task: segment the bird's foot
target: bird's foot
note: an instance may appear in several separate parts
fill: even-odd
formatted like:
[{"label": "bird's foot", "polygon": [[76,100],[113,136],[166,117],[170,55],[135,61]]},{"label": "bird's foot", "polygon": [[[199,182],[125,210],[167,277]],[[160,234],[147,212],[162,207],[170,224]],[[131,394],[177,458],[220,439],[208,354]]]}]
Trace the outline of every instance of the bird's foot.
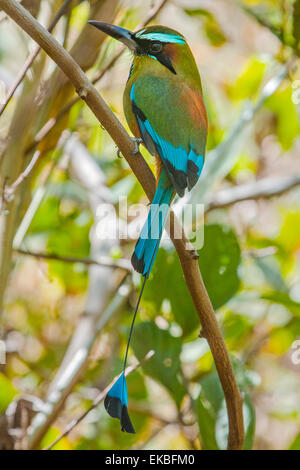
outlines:
[{"label": "bird's foot", "polygon": [[132,152],[133,155],[135,155],[139,153],[139,148],[140,144],[144,141],[140,138],[133,137],[135,138],[132,138],[133,143],[134,141],[135,147],[135,148]]},{"label": "bird's foot", "polygon": [[[140,144],[144,141],[140,138],[137,138],[133,137],[131,139],[135,146],[134,150],[132,152],[133,155],[135,155],[139,153],[139,148]],[[117,149],[117,156],[118,158],[122,158],[122,155],[120,149]]]}]

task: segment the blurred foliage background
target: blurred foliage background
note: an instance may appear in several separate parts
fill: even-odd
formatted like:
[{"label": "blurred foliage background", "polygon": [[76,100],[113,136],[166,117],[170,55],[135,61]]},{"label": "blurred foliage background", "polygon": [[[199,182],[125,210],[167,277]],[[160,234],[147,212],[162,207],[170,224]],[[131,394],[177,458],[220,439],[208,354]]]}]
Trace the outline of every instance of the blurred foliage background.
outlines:
[{"label": "blurred foliage background", "polygon": [[[71,420],[84,413],[121,368],[134,305],[140,288],[140,278],[126,269],[89,264],[89,260],[120,264],[130,258],[135,240],[111,237],[116,225],[137,234],[133,215],[126,221],[117,203],[119,195],[128,197],[128,205],[148,202],[125,160],[117,157],[117,148],[84,103],[76,99],[73,89],[44,53],[40,52],[0,118],[2,197],[0,226],[2,255],[0,277],[4,294],[0,328],[7,355],[0,369],[0,447],[44,447],[50,444]],[[209,120],[209,133],[206,171],[192,196],[192,203],[205,202],[205,214],[193,229],[204,230],[204,246],[199,252],[200,268],[228,348],[239,385],[244,392],[245,449],[300,449],[300,359],[298,354],[300,331],[300,144],[299,134],[300,72],[299,66],[300,6],[299,0],[168,0],[153,22],[175,28],[185,35],[193,51],[201,74]],[[137,432],[134,436],[120,433],[119,422],[108,417],[100,403],[55,447],[61,449],[226,449],[227,417],[223,394],[206,339],[199,337],[200,325],[182,275],[177,256],[168,240],[164,240],[145,290],[131,348],[130,364],[143,363],[128,376],[130,414]],[[116,0],[72,1],[52,32],[73,55],[96,85],[109,105],[126,127],[122,109],[122,95],[130,65],[130,55],[127,51],[100,77],[121,46],[85,24],[88,18],[100,19],[134,29],[143,22],[160,1]],[[0,11],[0,64],[1,98],[2,103],[36,45]],[[43,25],[49,26],[63,2],[58,0],[22,1]],[[11,198],[6,186],[13,183],[35,155],[38,159],[28,177],[20,183]],[[142,361],[150,349],[156,353],[150,360]],[[143,154],[153,168],[153,160],[143,149]]]}]

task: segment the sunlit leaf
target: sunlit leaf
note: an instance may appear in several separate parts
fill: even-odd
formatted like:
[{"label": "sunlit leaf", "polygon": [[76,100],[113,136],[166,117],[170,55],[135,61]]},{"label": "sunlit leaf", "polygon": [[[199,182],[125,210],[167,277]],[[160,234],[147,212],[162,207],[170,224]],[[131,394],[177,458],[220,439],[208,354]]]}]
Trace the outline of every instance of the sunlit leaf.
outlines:
[{"label": "sunlit leaf", "polygon": [[264,76],[267,63],[256,56],[254,56],[249,60],[243,68],[235,83],[227,89],[229,96],[234,100],[241,100],[254,98],[257,95]]},{"label": "sunlit leaf", "polygon": [[215,419],[216,421],[215,413],[209,401],[205,400],[201,393],[196,401],[195,409],[198,422],[200,435],[201,445],[204,450],[217,450],[218,447],[215,436]]},{"label": "sunlit leaf", "polygon": [[227,40],[227,39],[219,23],[215,17],[209,10],[201,9],[184,9],[185,13],[192,17],[199,18],[202,22],[204,26],[204,31],[208,39],[214,47],[218,47],[223,45]]},{"label": "sunlit leaf", "polygon": [[[60,435],[62,431],[59,429],[55,427],[50,427],[48,430],[41,443],[41,449],[43,449],[52,444],[55,439]],[[53,448],[53,450],[72,450],[72,447],[68,438],[67,437],[63,437]]]},{"label": "sunlit leaf", "polygon": [[294,439],[290,446],[289,445],[288,450],[300,450],[300,432]]},{"label": "sunlit leaf", "polygon": [[0,414],[2,414],[8,406],[10,403],[18,393],[11,381],[7,378],[4,374],[0,373]]},{"label": "sunlit leaf", "polygon": [[295,139],[299,136],[300,128],[299,119],[296,106],[293,102],[292,97],[292,86],[290,85],[276,91],[273,95],[266,100],[266,106],[274,112],[277,118],[277,133],[279,141],[283,149],[287,150],[292,147]]}]

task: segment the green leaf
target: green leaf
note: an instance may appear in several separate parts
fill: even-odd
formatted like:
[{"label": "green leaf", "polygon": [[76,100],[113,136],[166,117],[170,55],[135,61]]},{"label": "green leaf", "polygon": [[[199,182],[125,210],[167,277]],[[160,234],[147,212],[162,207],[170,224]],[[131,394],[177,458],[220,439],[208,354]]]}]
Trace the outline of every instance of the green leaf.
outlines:
[{"label": "green leaf", "polygon": [[[40,447],[42,449],[43,449],[49,446],[55,440],[60,436],[61,432],[61,430],[55,427],[50,427],[42,440]],[[68,439],[68,437],[63,437],[54,447],[53,445],[53,450],[72,450],[72,447]]]},{"label": "green leaf", "polygon": [[277,132],[278,138],[283,150],[287,150],[291,148],[296,138],[298,137],[300,130],[299,120],[296,106],[293,102],[292,97],[293,90],[291,85],[278,89],[272,96],[267,99],[265,103],[268,108],[276,114],[277,120]]},{"label": "green leaf", "polygon": [[225,36],[219,23],[211,12],[207,10],[199,8],[201,9],[184,9],[185,13],[192,17],[196,17],[200,18],[203,23],[204,27],[204,31],[208,39],[213,46],[218,47],[223,45],[227,40],[226,36]]},{"label": "green leaf", "polygon": [[228,93],[231,98],[236,101],[254,98],[257,94],[265,74],[266,62],[262,60],[256,56],[253,56],[249,61],[243,68],[235,83],[228,88]]},{"label": "green leaf", "polygon": [[[235,294],[239,287],[240,281],[238,274],[238,269],[241,259],[241,254],[239,245],[235,234],[232,229],[226,226],[216,225],[207,225],[204,229],[204,246],[199,252],[199,264],[204,282],[215,310],[223,305]],[[184,279],[177,254],[174,250],[167,250],[161,247],[159,251],[149,280],[146,285],[144,295],[144,299],[154,304],[158,311],[161,307],[162,303],[166,298],[170,302],[175,321],[181,326],[184,335],[191,333],[199,324],[199,320],[195,311],[194,305]]]},{"label": "green leaf", "polygon": [[283,221],[278,238],[277,239],[280,244],[284,247],[287,252],[292,253],[299,250],[300,244],[300,214],[298,206],[296,209],[294,208],[287,210],[284,216]]},{"label": "green leaf", "polygon": [[223,323],[223,327],[227,345],[228,345],[230,350],[236,350],[240,348],[244,348],[246,336],[253,330],[253,322],[247,317],[243,315],[239,315],[231,312],[227,312]]},{"label": "green leaf", "polygon": [[185,13],[192,17],[205,16],[205,17],[210,16],[212,16],[212,14],[207,10],[200,8],[196,9],[184,9]]},{"label": "green leaf", "polygon": [[241,259],[241,250],[235,233],[230,227],[215,224],[213,225],[206,225],[204,229],[204,245],[202,249],[198,251],[199,257],[199,264],[202,276],[207,290],[213,305],[216,310],[232,298],[239,288],[240,282],[238,273],[238,269]]},{"label": "green leaf", "polygon": [[0,414],[2,414],[6,409],[10,403],[18,393],[18,392],[15,388],[12,383],[4,374],[0,373]]},{"label": "green leaf", "polygon": [[152,322],[142,322],[137,325],[133,336],[132,347],[137,358],[141,361],[150,350],[155,350],[154,356],[141,365],[145,373],[163,385],[168,390],[178,407],[180,407],[181,402],[186,392],[184,387],[178,377],[180,373],[180,356],[182,347],[181,338],[172,337],[168,331],[160,329]]},{"label": "green leaf", "polygon": [[300,450],[300,432],[295,438],[294,440],[289,447],[288,450]]},{"label": "green leaf", "polygon": [[205,21],[204,26],[204,30],[208,39],[213,46],[218,47],[222,46],[227,40],[219,24],[216,20],[216,19],[212,17],[208,17]]},{"label": "green leaf", "polygon": [[210,403],[205,400],[200,394],[196,402],[196,415],[199,427],[199,431],[201,439],[201,447],[206,450],[217,450],[218,447],[215,436],[215,413]]}]

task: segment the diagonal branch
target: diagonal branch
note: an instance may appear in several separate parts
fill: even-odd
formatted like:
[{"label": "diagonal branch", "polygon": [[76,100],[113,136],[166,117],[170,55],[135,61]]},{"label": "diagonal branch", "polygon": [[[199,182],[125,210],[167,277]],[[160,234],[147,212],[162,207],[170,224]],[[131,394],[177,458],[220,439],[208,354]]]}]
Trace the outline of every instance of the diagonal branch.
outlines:
[{"label": "diagonal branch", "polygon": [[[122,125],[92,85],[76,62],[44,28],[21,6],[14,0],[0,0],[0,7],[24,30],[38,43],[63,71],[73,84],[78,94],[87,104],[115,142],[143,187],[148,197],[152,199],[155,188],[155,181],[154,176],[140,153],[134,154],[135,147],[134,143]],[[244,433],[242,405],[243,401],[236,382],[230,359],[208,295],[203,282],[199,268],[198,262],[187,248],[188,243],[181,228],[182,239],[172,239],[178,253],[186,282],[189,289],[198,315],[201,322],[204,335],[210,345],[224,393],[227,407],[229,426],[228,449],[242,449]],[[179,233],[172,230],[175,224],[179,224],[172,211],[170,215],[171,225],[171,233]]]},{"label": "diagonal branch", "polygon": [[0,205],[0,211],[5,209],[5,203],[9,202],[14,198],[15,192],[21,183],[27,178],[37,162],[40,156],[40,152],[38,149],[34,154],[31,160],[28,165],[25,169],[10,186],[5,186],[2,197],[2,202]]}]

